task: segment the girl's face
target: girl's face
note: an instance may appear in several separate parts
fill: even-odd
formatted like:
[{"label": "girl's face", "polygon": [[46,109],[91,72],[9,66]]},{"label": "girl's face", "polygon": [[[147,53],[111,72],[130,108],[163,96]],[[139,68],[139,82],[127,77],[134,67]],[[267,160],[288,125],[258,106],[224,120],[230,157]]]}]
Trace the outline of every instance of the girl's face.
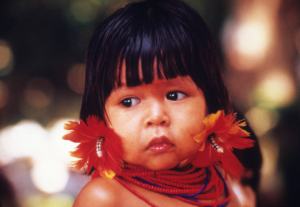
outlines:
[{"label": "girl's face", "polygon": [[121,73],[121,86],[112,91],[105,104],[107,115],[106,120],[110,127],[121,137],[123,150],[124,150],[123,160],[128,163],[144,167],[153,170],[159,170],[170,169],[177,166],[179,163],[187,158],[196,154],[200,148],[200,144],[194,141],[193,137],[201,132],[205,127],[202,121],[206,117],[207,109],[205,98],[201,89],[197,87],[190,77],[191,76],[179,77],[167,80],[165,79],[158,79],[156,74],[152,84],[144,84],[134,87],[126,87],[125,68],[123,65]]}]

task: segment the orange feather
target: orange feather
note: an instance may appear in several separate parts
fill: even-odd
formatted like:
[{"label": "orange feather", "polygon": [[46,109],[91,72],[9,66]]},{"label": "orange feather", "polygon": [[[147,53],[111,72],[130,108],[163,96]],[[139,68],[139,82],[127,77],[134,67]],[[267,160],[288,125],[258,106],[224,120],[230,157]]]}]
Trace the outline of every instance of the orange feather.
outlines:
[{"label": "orange feather", "polygon": [[[193,158],[192,162],[195,166],[200,167],[205,167],[212,163],[218,164],[222,166],[225,171],[225,173],[229,172],[233,177],[239,177],[243,174],[244,168],[242,165],[232,152],[233,148],[242,149],[252,147],[255,141],[247,138],[251,135],[246,131],[241,128],[247,124],[240,120],[236,121],[236,114],[229,114],[225,116],[225,112],[223,110],[219,110],[217,113],[211,114],[206,117],[203,122],[206,127],[202,132],[194,137],[195,141],[201,143],[200,152]],[[216,145],[222,150],[218,151],[211,143],[211,136],[212,136]]]}]

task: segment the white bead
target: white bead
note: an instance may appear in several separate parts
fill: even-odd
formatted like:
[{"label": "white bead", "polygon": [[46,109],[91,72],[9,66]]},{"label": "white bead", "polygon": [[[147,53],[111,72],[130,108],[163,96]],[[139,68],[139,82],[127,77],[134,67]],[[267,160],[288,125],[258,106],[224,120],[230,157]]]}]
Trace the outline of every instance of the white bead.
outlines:
[{"label": "white bead", "polygon": [[98,157],[101,157],[103,153],[102,152],[102,148],[101,150],[103,139],[105,138],[101,137],[100,137],[97,142],[96,147],[96,152]]}]

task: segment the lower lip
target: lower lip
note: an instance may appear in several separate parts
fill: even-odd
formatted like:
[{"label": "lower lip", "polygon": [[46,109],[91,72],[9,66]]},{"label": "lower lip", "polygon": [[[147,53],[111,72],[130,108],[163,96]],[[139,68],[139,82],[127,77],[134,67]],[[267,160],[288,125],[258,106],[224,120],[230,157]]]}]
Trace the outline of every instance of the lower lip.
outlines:
[{"label": "lower lip", "polygon": [[173,147],[173,145],[168,143],[157,143],[159,144],[155,144],[148,148],[147,151],[150,151],[151,153],[158,154],[164,153],[168,151],[169,149]]}]

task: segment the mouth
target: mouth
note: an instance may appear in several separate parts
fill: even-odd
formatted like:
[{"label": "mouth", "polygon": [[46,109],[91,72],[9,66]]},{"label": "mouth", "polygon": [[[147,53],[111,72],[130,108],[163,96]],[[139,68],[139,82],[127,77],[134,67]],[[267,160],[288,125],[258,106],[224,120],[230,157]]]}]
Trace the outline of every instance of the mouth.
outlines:
[{"label": "mouth", "polygon": [[174,145],[167,137],[163,136],[159,137],[156,137],[152,139],[148,145],[147,144],[146,151],[147,151],[154,154],[159,154],[167,152],[168,150],[174,146]]}]

